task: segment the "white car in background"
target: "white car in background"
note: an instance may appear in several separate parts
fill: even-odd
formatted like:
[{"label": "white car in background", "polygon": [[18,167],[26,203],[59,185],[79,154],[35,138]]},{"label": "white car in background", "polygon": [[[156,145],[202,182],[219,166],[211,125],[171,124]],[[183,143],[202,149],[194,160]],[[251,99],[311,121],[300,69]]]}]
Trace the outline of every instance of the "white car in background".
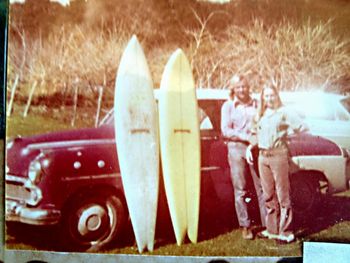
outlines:
[{"label": "white car in background", "polygon": [[281,99],[284,104],[299,113],[299,114],[304,120],[308,127],[311,134],[324,137],[329,139],[346,149],[350,150],[350,96],[345,96],[337,94],[318,91],[310,91],[308,92],[281,92]]},{"label": "white car in background", "polygon": [[[333,93],[329,93],[320,91],[306,91],[286,92],[282,91],[280,94],[283,104],[295,111],[301,116],[308,127],[311,134],[324,137],[336,143],[341,147],[347,149],[350,153],[350,96],[345,96]],[[214,90],[205,91],[206,96],[209,92],[210,99],[227,99],[229,91],[225,90],[216,89]],[[208,118],[201,117],[201,129],[210,129],[212,126]],[[201,98],[203,91],[202,93],[199,89],[196,94]],[[253,98],[260,99],[258,94],[254,93]]]}]

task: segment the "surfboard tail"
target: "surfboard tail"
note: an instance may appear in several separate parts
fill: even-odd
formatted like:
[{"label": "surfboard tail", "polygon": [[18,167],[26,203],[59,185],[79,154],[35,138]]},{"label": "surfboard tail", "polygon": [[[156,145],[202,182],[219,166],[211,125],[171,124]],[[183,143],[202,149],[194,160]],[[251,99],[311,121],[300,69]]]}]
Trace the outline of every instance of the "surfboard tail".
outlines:
[{"label": "surfboard tail", "polygon": [[[198,206],[198,207],[194,208],[193,209],[190,213],[188,221],[187,235],[189,239],[192,243],[197,243],[198,237],[198,233],[199,217],[199,205]],[[195,203],[196,202],[195,206],[197,206],[196,204],[199,203],[199,199],[198,202],[196,199]],[[190,203],[189,205],[191,205]]]}]

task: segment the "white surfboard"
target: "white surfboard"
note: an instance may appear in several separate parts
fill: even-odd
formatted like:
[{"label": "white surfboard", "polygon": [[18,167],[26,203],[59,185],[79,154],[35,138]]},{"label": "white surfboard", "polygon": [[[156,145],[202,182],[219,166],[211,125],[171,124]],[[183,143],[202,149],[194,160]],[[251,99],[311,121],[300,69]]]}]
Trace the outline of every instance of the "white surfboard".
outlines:
[{"label": "white surfboard", "polygon": [[192,71],[189,63],[185,55],[181,49],[177,49],[172,55],[167,63],[162,76],[159,101],[159,119],[161,150],[162,167],[166,193],[167,198],[176,239],[178,245],[183,244],[186,232],[191,242],[197,243],[200,193],[200,136],[199,131],[198,108]]},{"label": "white surfboard", "polygon": [[122,56],[116,77],[114,109],[117,151],[124,190],[131,220],[139,252],[141,253],[146,247],[151,252],[154,247],[154,242],[158,197],[159,173],[159,146],[158,117],[157,108],[153,92],[153,84],[151,76],[143,50],[138,41],[136,36],[133,36],[129,42]]}]

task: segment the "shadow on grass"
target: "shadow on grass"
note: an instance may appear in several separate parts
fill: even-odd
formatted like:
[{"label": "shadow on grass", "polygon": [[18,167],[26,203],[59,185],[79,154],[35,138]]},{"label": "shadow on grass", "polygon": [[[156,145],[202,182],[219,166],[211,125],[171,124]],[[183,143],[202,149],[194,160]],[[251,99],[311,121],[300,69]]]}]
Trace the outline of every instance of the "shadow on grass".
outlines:
[{"label": "shadow on grass", "polygon": [[9,249],[22,249],[45,250],[51,251],[57,249],[58,235],[58,231],[56,227],[48,226],[33,226],[19,223],[7,222],[6,225],[6,247]]},{"label": "shadow on grass", "polygon": [[[303,217],[304,218],[297,218],[295,222],[295,226],[298,231],[298,235],[301,237],[309,236],[318,233],[342,222],[350,221],[350,197],[340,196],[324,196],[321,201],[319,205],[315,208],[313,213]],[[332,242],[341,242],[350,243],[350,236],[347,231],[343,231],[339,230],[341,233],[331,233],[323,235],[324,237],[311,238],[319,241]]]},{"label": "shadow on grass", "polygon": [[[350,221],[350,197],[340,196],[329,196],[323,198],[323,201],[313,214],[296,218],[295,225],[298,230],[297,236],[306,240],[350,243],[350,235],[341,227],[337,230],[332,229],[326,230],[342,222]],[[209,188],[203,189],[202,194],[205,198],[201,204],[198,239],[199,242],[212,239],[216,237],[227,233],[238,227],[237,219],[236,218],[232,201],[233,197],[223,200],[222,197],[228,197],[232,192],[217,194],[212,183]],[[7,223],[6,240],[7,249],[27,249],[57,251],[67,251],[60,246],[59,238],[59,229],[56,227],[41,226],[41,227],[30,226],[16,223]],[[159,202],[156,233],[155,249],[168,245],[175,244],[176,242],[166,201],[163,196]],[[123,230],[119,237],[103,250],[107,252],[111,250],[130,247],[136,247],[133,231],[130,222]],[[253,218],[257,223],[258,214],[253,204]],[[160,195],[164,194],[163,188]],[[184,243],[190,243],[187,239]],[[322,235],[317,234],[322,231]]]},{"label": "shadow on grass", "polygon": [[[65,241],[60,239],[60,228],[57,226],[35,226],[18,223],[10,222],[6,224],[6,240],[5,240],[7,249],[43,250],[50,251],[80,251],[76,248],[70,247],[65,246]],[[114,240],[111,244],[103,249],[107,249],[116,247],[120,248],[122,247],[133,246],[135,242],[133,232],[130,224],[127,225],[120,234],[120,236]]]}]

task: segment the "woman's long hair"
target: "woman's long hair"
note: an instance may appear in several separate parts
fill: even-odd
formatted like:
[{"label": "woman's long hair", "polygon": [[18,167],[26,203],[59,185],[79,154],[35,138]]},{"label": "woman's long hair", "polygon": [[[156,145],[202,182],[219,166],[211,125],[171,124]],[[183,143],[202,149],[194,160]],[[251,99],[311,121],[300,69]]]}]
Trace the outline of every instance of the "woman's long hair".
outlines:
[{"label": "woman's long hair", "polygon": [[264,91],[268,88],[272,89],[275,94],[277,98],[277,108],[281,107],[282,106],[282,102],[280,98],[279,92],[276,86],[271,84],[265,84],[262,90],[261,91],[260,95],[260,99],[257,111],[258,112],[258,116],[257,117],[259,121],[263,115],[266,109],[266,105],[264,99]]}]

